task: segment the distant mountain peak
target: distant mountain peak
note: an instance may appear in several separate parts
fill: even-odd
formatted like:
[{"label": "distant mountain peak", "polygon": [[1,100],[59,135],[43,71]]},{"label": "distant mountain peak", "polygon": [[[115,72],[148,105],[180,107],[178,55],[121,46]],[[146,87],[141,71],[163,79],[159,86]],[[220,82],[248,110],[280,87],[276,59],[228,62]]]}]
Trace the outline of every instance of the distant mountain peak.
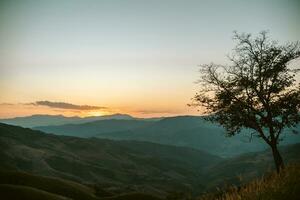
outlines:
[{"label": "distant mountain peak", "polygon": [[95,121],[101,120],[114,119],[125,120],[129,120],[136,119],[128,114],[124,114],[116,113],[115,114],[99,116],[93,116],[83,117],[73,116],[69,117],[62,115],[58,115],[38,114],[29,116],[19,117],[4,119],[0,119],[0,123],[1,122],[8,124],[20,126],[30,128],[38,126],[62,125],[67,124],[77,124]]}]

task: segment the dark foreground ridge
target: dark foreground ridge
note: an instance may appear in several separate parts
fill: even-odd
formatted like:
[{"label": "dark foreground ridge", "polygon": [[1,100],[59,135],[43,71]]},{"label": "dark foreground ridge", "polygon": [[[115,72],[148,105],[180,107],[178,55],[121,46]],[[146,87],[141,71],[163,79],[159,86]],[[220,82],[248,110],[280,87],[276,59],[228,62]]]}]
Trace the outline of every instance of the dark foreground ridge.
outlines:
[{"label": "dark foreground ridge", "polygon": [[300,195],[300,164],[289,165],[284,171],[282,171],[278,174],[274,172],[273,174],[266,176],[260,179],[257,179],[241,187],[233,187],[235,186],[230,187],[225,190],[213,193],[207,194],[202,196],[199,200],[236,200],[240,199],[245,200],[295,200],[299,199]]},{"label": "dark foreground ridge", "polygon": [[[225,184],[241,185],[260,176],[274,167],[269,151],[248,154],[228,159],[223,159],[208,153],[190,148],[164,145],[146,142],[132,141],[115,141],[106,139],[88,138],[82,138],[54,135],[10,125],[0,124],[0,165],[1,175],[0,179],[1,189],[1,194],[8,195],[22,194],[25,198],[27,194],[36,194],[38,199],[42,195],[44,199],[59,199],[65,197],[74,199],[81,197],[80,199],[106,198],[117,199],[154,199],[174,196],[174,193],[181,193],[185,195],[199,196],[206,191],[213,191],[217,186],[221,187]],[[295,163],[299,161],[300,144],[285,146],[281,150],[286,162]],[[53,194],[46,198],[48,193]]]}]

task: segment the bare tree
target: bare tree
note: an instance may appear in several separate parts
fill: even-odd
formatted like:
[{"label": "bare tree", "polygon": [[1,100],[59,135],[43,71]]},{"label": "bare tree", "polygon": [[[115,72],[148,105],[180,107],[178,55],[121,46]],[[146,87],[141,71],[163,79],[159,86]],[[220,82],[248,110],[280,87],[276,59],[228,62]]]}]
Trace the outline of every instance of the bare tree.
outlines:
[{"label": "bare tree", "polygon": [[207,64],[202,65],[200,70],[201,76],[199,81],[201,88],[194,98],[194,105],[204,107],[207,114],[207,119],[220,124],[226,129],[226,133],[230,136],[237,134],[244,128],[253,130],[255,135],[261,138],[271,147],[276,168],[278,172],[285,166],[283,160],[278,149],[278,145],[284,128],[289,128],[296,132],[295,127],[300,120],[299,110],[300,108],[300,84],[297,85],[295,76],[299,69],[299,62],[297,68],[291,69],[288,64],[300,56],[300,47],[299,42],[289,43],[284,45],[280,45],[275,41],[270,40],[266,32],[261,32],[255,39],[249,34],[239,34],[235,32],[233,40],[238,42],[232,54],[229,58],[232,64],[228,65]]}]

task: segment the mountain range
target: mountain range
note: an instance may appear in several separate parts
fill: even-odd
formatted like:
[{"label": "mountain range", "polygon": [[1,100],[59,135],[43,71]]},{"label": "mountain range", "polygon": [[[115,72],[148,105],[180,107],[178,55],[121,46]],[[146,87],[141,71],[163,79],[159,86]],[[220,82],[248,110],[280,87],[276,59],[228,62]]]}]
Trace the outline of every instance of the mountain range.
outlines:
[{"label": "mountain range", "polygon": [[[238,135],[231,137],[226,137],[224,128],[203,119],[203,117],[195,116],[179,116],[175,117],[169,117],[154,120],[134,119],[113,119],[101,120],[78,124],[67,124],[56,126],[42,126],[32,128],[44,132],[49,133],[87,138],[90,137],[94,137],[118,140],[132,140],[153,142],[155,143],[189,147],[204,151],[223,157],[230,157],[249,152],[261,151],[269,147],[259,138],[255,137],[250,139],[250,130],[244,130]],[[291,131],[285,130],[282,136],[284,140],[280,143],[283,145],[291,144],[300,142],[300,135],[292,134]],[[300,125],[296,128],[300,131]]]},{"label": "mountain range", "polygon": [[66,117],[62,115],[35,115],[22,117],[18,117],[5,119],[0,119],[0,123],[4,123],[12,125],[22,126],[23,127],[30,128],[38,126],[62,125],[65,124],[76,124],[83,123],[100,120],[115,119],[127,119],[125,120],[135,119],[131,116],[126,114],[114,114],[112,115],[97,116],[83,117],[83,118],[75,116],[73,117]]}]

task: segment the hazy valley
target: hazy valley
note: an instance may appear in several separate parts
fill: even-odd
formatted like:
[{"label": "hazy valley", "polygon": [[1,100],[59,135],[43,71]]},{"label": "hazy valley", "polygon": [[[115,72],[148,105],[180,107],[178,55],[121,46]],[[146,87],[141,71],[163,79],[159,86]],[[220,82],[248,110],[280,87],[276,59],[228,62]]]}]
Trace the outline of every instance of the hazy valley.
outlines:
[{"label": "hazy valley", "polygon": [[[132,140],[145,141],[171,145],[190,147],[223,157],[229,157],[239,155],[243,153],[259,151],[268,148],[261,139],[254,137],[250,138],[249,131],[245,130],[241,133],[234,137],[226,137],[224,128],[206,121],[202,117],[192,116],[184,116],[147,119],[134,118],[128,115],[116,115],[112,117],[108,116],[101,120],[94,118],[82,119],[75,124],[73,123],[69,123],[62,125],[48,125],[52,123],[50,119],[47,126],[37,126],[32,128],[36,130],[40,130],[47,133],[87,138],[94,137],[118,140]],[[282,137],[285,138],[281,144],[284,145],[298,143],[300,142],[300,134],[292,134],[291,131],[286,130]],[[33,117],[24,117],[20,123],[19,119],[2,120],[1,122],[8,122],[11,124],[22,126],[25,121],[30,121]],[[60,122],[55,116],[47,116],[47,118],[54,118],[57,123],[63,123],[70,118],[62,118]],[[34,116],[37,122],[41,121],[38,116]],[[44,120],[45,116],[40,118]],[[86,120],[91,120],[90,122],[86,122]],[[298,126],[298,130],[300,130],[300,126]]]}]

